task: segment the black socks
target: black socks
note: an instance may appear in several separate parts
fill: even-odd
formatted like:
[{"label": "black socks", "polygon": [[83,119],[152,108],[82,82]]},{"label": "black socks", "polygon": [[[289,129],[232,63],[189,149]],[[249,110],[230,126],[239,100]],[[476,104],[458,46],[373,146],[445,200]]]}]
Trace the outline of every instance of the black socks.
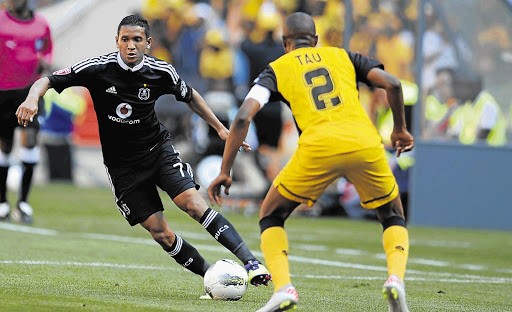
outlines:
[{"label": "black socks", "polygon": [[199,221],[205,229],[220,243],[230,251],[241,261],[245,264],[250,260],[257,260],[254,256],[240,236],[232,224],[219,213],[209,207]]},{"label": "black socks", "polygon": [[194,247],[177,235],[175,235],[175,240],[170,249],[166,251],[176,262],[197,275],[204,276],[206,271],[210,266]]}]

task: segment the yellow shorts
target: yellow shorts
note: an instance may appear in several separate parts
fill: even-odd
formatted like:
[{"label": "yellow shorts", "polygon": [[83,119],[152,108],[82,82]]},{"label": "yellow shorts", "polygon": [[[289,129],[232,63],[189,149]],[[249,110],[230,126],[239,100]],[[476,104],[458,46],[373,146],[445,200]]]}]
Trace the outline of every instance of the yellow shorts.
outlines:
[{"label": "yellow shorts", "polygon": [[281,195],[288,199],[312,206],[330,184],[340,177],[344,177],[355,186],[361,200],[361,204],[364,208],[371,209],[377,208],[389,202],[398,196],[399,192],[395,178],[388,164],[384,148],[380,146],[343,154],[329,155],[310,150],[306,147],[299,146],[287,164],[275,179],[273,183]]}]

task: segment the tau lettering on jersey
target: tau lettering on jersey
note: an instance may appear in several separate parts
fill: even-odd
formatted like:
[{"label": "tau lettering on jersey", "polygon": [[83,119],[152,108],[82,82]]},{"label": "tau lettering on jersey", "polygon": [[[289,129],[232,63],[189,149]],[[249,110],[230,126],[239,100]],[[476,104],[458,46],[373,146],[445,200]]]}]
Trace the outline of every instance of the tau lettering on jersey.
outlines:
[{"label": "tau lettering on jersey", "polygon": [[321,57],[319,53],[310,53],[312,54],[308,54],[298,55],[294,57],[299,61],[299,63],[302,65],[308,64],[317,63],[322,61]]},{"label": "tau lettering on jersey", "polygon": [[144,87],[139,89],[138,98],[141,100],[148,100],[150,97],[150,89],[145,86],[147,85],[144,85]]}]

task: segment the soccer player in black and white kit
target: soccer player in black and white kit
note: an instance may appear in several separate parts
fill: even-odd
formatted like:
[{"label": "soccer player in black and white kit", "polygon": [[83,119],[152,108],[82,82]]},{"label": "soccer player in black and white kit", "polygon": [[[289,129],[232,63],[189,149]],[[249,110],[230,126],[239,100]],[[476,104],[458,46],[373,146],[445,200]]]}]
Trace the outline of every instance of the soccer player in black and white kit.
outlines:
[{"label": "soccer player in black and white kit", "polygon": [[[194,247],[172,231],[163,213],[163,206],[156,187],[165,191],[177,206],[196,220],[218,241],[243,262],[248,273],[250,283],[254,285],[267,284],[271,278],[268,271],[255,257],[230,222],[219,213],[209,207],[197,190],[191,167],[182,161],[170,141],[170,133],[157,119],[154,109],[156,99],[164,94],[173,94],[179,100],[184,102],[218,132],[220,138],[225,140],[230,133],[209,108],[200,94],[181,79],[171,64],[144,54],[151,44],[148,22],[140,16],[131,15],[124,18],[119,24],[116,38],[117,52],[87,59],[38,80],[33,84],[26,99],[19,107],[16,113],[19,123],[25,127],[32,121],[37,111],[37,101],[50,87],[59,92],[68,87],[82,86],[88,89],[92,97],[98,121],[104,163],[111,183],[117,206],[130,225],[141,224],[175,261],[194,273],[203,276],[209,265]],[[250,146],[244,142],[242,148],[249,150]]]}]

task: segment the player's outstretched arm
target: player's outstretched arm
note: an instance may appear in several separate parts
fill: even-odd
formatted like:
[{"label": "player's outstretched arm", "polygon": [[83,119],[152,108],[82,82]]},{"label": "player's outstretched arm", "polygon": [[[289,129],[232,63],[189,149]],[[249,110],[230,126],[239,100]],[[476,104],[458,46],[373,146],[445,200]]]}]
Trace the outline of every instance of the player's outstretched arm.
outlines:
[{"label": "player's outstretched arm", "polygon": [[403,96],[401,84],[398,78],[377,67],[375,67],[368,72],[367,79],[373,86],[386,89],[387,99],[393,115],[394,125],[393,131],[391,135],[391,141],[393,148],[395,148],[397,157],[403,152],[411,151],[414,146],[414,140],[411,134],[407,130],[405,118]]},{"label": "player's outstretched arm", "polygon": [[50,87],[50,81],[46,76],[37,80],[31,87],[28,95],[24,102],[19,106],[15,114],[16,114],[19,124],[25,127],[31,122],[38,111],[38,102],[39,98],[43,96]]}]

